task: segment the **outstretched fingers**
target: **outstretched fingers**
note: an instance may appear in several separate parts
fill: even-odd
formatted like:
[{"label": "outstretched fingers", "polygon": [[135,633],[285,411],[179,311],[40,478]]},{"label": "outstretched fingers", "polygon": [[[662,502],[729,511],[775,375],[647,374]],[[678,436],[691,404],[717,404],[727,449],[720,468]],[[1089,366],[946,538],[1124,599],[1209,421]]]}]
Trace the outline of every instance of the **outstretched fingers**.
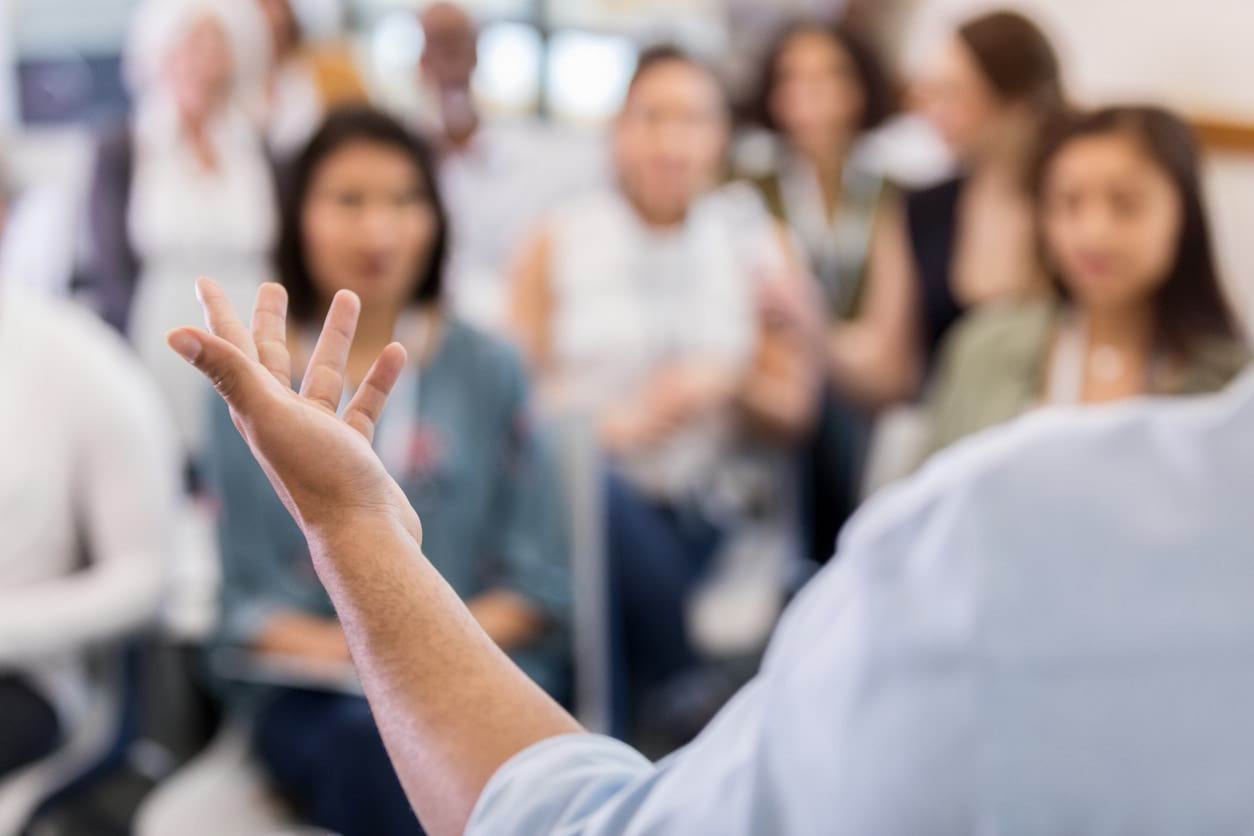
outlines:
[{"label": "outstretched fingers", "polygon": [[388,398],[406,364],[406,350],[398,343],[392,343],[386,347],[375,361],[364,380],[357,390],[344,415],[345,422],[368,440],[372,442],[375,430]]},{"label": "outstretched fingers", "polygon": [[343,395],[345,370],[360,311],[360,302],[357,296],[351,292],[342,290],[335,295],[327,315],[322,332],[314,350],[302,384],[301,395],[332,412],[337,412]]},{"label": "outstretched fingers", "polygon": [[255,344],[258,359],[275,378],[287,388],[291,388],[291,359],[287,345],[286,318],[288,299],[286,291],[282,286],[274,283],[265,283],[258,290],[252,320],[252,338]]}]

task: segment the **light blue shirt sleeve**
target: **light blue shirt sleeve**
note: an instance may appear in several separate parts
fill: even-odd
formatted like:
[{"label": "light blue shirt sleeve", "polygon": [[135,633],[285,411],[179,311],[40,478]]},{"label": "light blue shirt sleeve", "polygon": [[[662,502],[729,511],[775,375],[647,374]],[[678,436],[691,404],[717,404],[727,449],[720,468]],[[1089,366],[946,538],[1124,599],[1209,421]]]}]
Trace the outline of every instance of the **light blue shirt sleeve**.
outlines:
[{"label": "light blue shirt sleeve", "polygon": [[1071,833],[1148,834],[1251,832],[1254,729],[1247,716],[1254,695],[1254,561],[1250,560],[1249,474],[1254,471],[1254,379],[1229,398],[1170,406],[1148,403],[1090,413],[1050,412],[955,447],[913,481],[886,492],[858,517],[841,543],[840,558],[811,583],[785,615],[759,674],[690,746],[654,766],[620,743],[593,736],[569,736],[541,743],[508,762],[485,788],[467,831],[473,836],[639,836],[657,834],[884,836]]},{"label": "light blue shirt sleeve", "polygon": [[[588,734],[543,741],[504,765],[483,793],[467,832],[473,836],[517,834],[559,834],[573,836],[668,833],[718,833],[724,836],[759,834],[921,833],[883,826],[866,798],[928,786],[945,791],[946,777],[934,775],[935,761],[916,760],[916,767],[878,774],[879,787],[868,786],[866,765],[902,737],[926,736],[936,723],[952,730],[932,737],[937,745],[961,730],[967,705],[962,672],[942,666],[927,708],[906,718],[892,711],[880,721],[865,716],[866,702],[881,689],[887,668],[881,641],[897,642],[898,607],[907,606],[900,563],[894,568],[893,551],[903,546],[914,526],[895,525],[888,536],[875,537],[875,562],[861,559],[867,547],[855,544],[805,592],[787,615],[760,674],[724,710],[693,744],[654,766],[625,744]],[[921,652],[945,654],[943,645],[966,634],[964,613],[950,609],[929,625],[935,645]],[[916,806],[930,823],[952,819],[955,812],[924,802]],[[915,580],[930,586],[927,569]],[[836,809],[845,811],[841,825],[835,823]]]}]

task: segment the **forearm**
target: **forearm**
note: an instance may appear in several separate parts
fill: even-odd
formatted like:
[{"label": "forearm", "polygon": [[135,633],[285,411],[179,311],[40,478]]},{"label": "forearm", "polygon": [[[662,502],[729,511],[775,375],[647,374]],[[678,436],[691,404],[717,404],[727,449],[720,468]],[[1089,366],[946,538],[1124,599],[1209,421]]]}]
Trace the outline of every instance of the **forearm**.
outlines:
[{"label": "forearm", "polygon": [[869,327],[858,323],[841,326],[830,334],[827,341],[827,355],[829,376],[834,387],[841,395],[866,408],[873,409],[884,407],[913,396],[919,385],[920,371],[913,351],[890,345],[871,331]]},{"label": "forearm", "polygon": [[791,442],[803,437],[812,428],[819,402],[820,364],[815,361],[814,341],[795,334],[768,334],[760,347],[756,364],[738,395],[738,405],[750,428],[760,436],[778,441]]},{"label": "forearm", "polygon": [[358,670],[394,764],[409,797],[429,833],[460,834],[484,786],[501,765],[530,745],[554,736],[580,732],[580,726],[506,657],[423,555],[414,534],[397,515],[376,515],[339,521],[333,528],[307,532],[317,569],[336,606]]}]

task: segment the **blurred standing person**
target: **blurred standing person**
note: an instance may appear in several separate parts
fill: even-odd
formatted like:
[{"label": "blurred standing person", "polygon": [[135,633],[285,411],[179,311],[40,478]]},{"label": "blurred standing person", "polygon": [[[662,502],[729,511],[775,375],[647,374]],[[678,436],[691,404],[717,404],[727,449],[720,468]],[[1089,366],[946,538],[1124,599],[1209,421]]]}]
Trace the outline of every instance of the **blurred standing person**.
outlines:
[{"label": "blurred standing person", "polygon": [[[522,260],[514,288],[512,320],[542,381],[545,404],[551,411],[590,415],[616,470],[608,488],[607,534],[615,607],[621,621],[628,684],[633,692],[662,689],[696,668],[699,659],[686,618],[695,591],[751,533],[772,530],[789,540],[792,508],[779,480],[790,446],[810,427],[815,376],[805,330],[775,327],[800,321],[796,316],[761,317],[757,306],[760,295],[772,297],[771,312],[798,307],[807,289],[778,229],[753,191],[741,185],[716,189],[729,139],[728,109],[720,84],[708,69],[677,49],[659,48],[643,54],[613,131],[618,186],[573,201],[554,212]],[[769,592],[779,588],[786,545],[765,549],[759,541],[755,560],[768,571],[758,577]]]},{"label": "blurred standing person", "polygon": [[136,9],[126,59],[127,74],[136,98],[135,112],[125,125],[101,138],[90,196],[91,272],[104,318],[129,336],[172,407],[187,452],[198,451],[203,432],[205,385],[167,358],[161,348],[166,330],[196,320],[197,310],[186,298],[186,283],[206,270],[225,277],[228,295],[243,305],[270,274],[268,260],[277,229],[273,174],[263,140],[244,107],[245,92],[254,88],[270,59],[265,27],[254,0],[150,0]]},{"label": "blurred standing person", "polygon": [[301,150],[320,125],[326,112],[339,104],[365,101],[367,97],[364,84],[348,50],[335,44],[313,46],[305,43],[300,22],[293,10],[290,0],[255,0],[263,13],[271,35],[273,60],[259,90],[257,108],[271,152],[280,159],[287,159]]},{"label": "blurred standing person", "polygon": [[121,637],[157,617],[172,540],[170,521],[178,486],[177,447],[157,391],[116,334],[86,312],[0,281],[0,510],[0,688],[0,778],[51,753],[64,740],[72,736],[94,699],[84,657],[86,651]]},{"label": "blurred standing person", "polygon": [[[793,23],[782,30],[767,53],[756,106],[758,121],[776,134],[776,160],[769,174],[754,179],[772,213],[795,232],[823,293],[825,329],[836,334],[853,322],[856,328],[881,321],[882,313],[867,304],[866,283],[877,232],[901,211],[899,197],[883,175],[862,162],[858,154],[861,138],[884,123],[896,110],[896,87],[887,69],[871,45],[849,29],[808,21]],[[871,398],[851,398],[838,376],[829,386],[814,439],[803,456],[802,466],[808,496],[804,520],[810,533],[812,558],[822,562],[832,555],[839,526],[856,505],[869,430],[868,411],[878,404]]]},{"label": "blurred standing person", "polygon": [[497,331],[505,324],[508,263],[544,212],[572,194],[605,183],[609,165],[600,152],[600,144],[547,125],[518,120],[493,119],[481,112],[472,85],[478,62],[478,29],[468,13],[456,4],[437,1],[420,13],[425,40],[417,81],[428,104],[417,116],[419,129],[433,140],[439,155],[439,174],[451,217],[450,293],[455,309],[472,322]]},{"label": "blurred standing person", "polygon": [[[304,369],[314,350],[312,337],[337,294],[352,290],[362,302],[358,330],[351,346],[346,346],[348,386],[358,388],[379,348],[397,339],[408,348],[410,361],[375,437],[376,448],[410,503],[428,510],[426,536],[441,572],[493,640],[553,696],[562,698],[567,670],[568,556],[557,475],[530,422],[523,365],[511,348],[443,311],[447,223],[428,149],[392,118],[369,108],[334,111],[295,162],[284,205],[278,266],[291,313],[286,328],[273,305],[262,305],[262,321],[291,346],[292,362]],[[349,664],[349,648],[328,596],[314,574],[303,538],[239,436],[225,407],[214,411],[208,475],[222,506],[220,529],[224,568],[222,642],[314,665]],[[351,836],[420,833],[387,756],[364,698],[297,688],[276,688],[263,695],[232,691],[236,710],[255,713],[255,748],[280,789],[314,824]],[[271,301],[284,307],[283,289],[267,286]],[[313,392],[328,382],[310,376],[303,385]]]},{"label": "blurred standing person", "polygon": [[1040,406],[1103,403],[1144,395],[1190,395],[1219,391],[1243,370],[1250,355],[1223,295],[1202,194],[1200,160],[1190,128],[1167,111],[1148,107],[1112,107],[1084,116],[1048,142],[1033,184],[1041,238],[1059,299],[1009,302],[974,313],[954,331],[947,345],[933,401],[933,450]]}]

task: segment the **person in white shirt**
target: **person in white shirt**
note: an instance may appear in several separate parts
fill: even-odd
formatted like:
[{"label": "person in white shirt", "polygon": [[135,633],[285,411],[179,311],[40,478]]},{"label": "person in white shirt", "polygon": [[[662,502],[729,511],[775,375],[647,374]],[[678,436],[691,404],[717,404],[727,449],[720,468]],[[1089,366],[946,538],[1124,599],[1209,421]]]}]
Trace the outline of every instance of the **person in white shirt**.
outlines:
[{"label": "person in white shirt", "polygon": [[501,331],[506,320],[507,273],[526,235],[541,221],[545,212],[569,197],[604,184],[610,179],[609,163],[598,134],[583,134],[531,120],[493,118],[482,112],[471,83],[478,64],[477,27],[462,6],[441,1],[424,8],[420,19],[426,39],[417,80],[422,104],[416,115],[416,127],[440,151],[439,174],[453,229],[449,261],[450,293],[454,309],[469,321],[489,331]]},{"label": "person in white shirt", "polygon": [[83,668],[83,653],[143,625],[157,614],[171,542],[170,520],[179,479],[173,432],[158,393],[124,344],[89,312],[9,286],[0,295],[0,775],[48,752],[60,736],[72,732],[90,705],[92,692]]},{"label": "person in white shirt", "polygon": [[236,304],[246,304],[259,284],[272,277],[270,259],[277,232],[277,202],[274,176],[263,138],[244,105],[269,61],[269,35],[255,0],[149,0],[136,10],[124,65],[136,99],[135,112],[122,130],[102,138],[91,195],[92,263],[88,269],[96,283],[102,315],[128,336],[171,406],[185,450],[193,456],[201,450],[206,426],[205,386],[169,359],[162,340],[167,329],[194,321],[196,309],[180,290],[204,269],[221,275]]},{"label": "person in white shirt", "polygon": [[[180,329],[169,336],[171,347],[216,383],[242,433],[309,542],[316,570],[331,594],[397,772],[427,830],[433,834],[638,833],[802,834],[1116,834],[1247,833],[1254,818],[1248,791],[1254,783],[1254,728],[1247,717],[1254,694],[1254,527],[1248,506],[1254,471],[1254,371],[1219,396],[1040,412],[943,453],[920,477],[886,492],[859,515],[844,538],[839,557],[793,603],[760,674],[692,745],[657,765],[618,742],[588,734],[506,659],[423,556],[421,522],[367,443],[406,357],[397,343],[386,347],[340,418],[345,359],[361,303],[350,293],[336,298],[300,395],[293,392],[281,316],[261,317],[250,334],[219,292],[202,287],[210,330]],[[265,286],[257,309],[278,314],[284,306],[280,288]]]},{"label": "person in white shirt", "polygon": [[[759,650],[782,600],[785,580],[798,561],[801,537],[792,463],[817,406],[819,328],[808,339],[772,326],[759,303],[768,294],[803,298],[818,291],[798,261],[790,240],[753,189],[743,184],[718,186],[729,135],[726,100],[711,71],[676,48],[659,46],[642,55],[612,133],[617,185],[564,203],[547,217],[514,279],[511,320],[541,384],[542,409],[561,420],[594,424],[611,470],[604,506],[611,602],[618,624],[619,707],[634,703],[651,717],[651,735],[685,742],[713,711],[670,717],[673,706],[697,702],[721,703],[718,687],[708,689],[700,614],[718,586],[730,590],[730,576],[742,575],[736,590],[766,604],[757,637],[746,637],[744,655]],[[632,720],[619,711],[617,732],[627,736]],[[744,603],[734,607],[747,622]]]}]

